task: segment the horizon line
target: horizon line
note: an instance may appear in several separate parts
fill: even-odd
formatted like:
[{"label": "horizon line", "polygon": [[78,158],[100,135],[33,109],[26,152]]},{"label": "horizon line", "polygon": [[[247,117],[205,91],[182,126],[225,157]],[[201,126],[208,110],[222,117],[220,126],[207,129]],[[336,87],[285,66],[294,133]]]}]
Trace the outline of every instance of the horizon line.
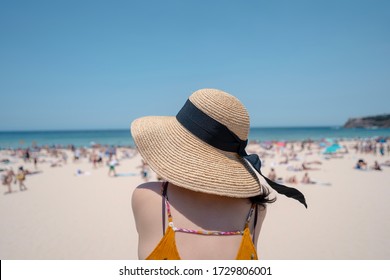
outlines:
[{"label": "horizon line", "polygon": [[[63,129],[30,129],[22,130],[24,129],[6,130],[0,130],[0,133],[21,132],[77,132],[100,131],[119,131],[130,130],[130,128],[76,128],[67,128]],[[280,128],[332,128],[341,128],[344,126],[342,125],[290,125],[292,126],[286,125],[282,125],[278,126],[250,126],[250,129],[257,129]]]}]

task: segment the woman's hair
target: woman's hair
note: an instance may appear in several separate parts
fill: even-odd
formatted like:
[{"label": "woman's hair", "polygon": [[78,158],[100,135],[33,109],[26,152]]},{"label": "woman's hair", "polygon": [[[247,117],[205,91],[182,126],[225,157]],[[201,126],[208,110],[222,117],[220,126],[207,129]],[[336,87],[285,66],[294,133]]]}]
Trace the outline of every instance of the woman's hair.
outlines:
[{"label": "woman's hair", "polygon": [[254,196],[249,198],[251,202],[252,203],[256,204],[264,208],[267,203],[273,203],[276,201],[276,197],[275,197],[271,199],[269,197],[270,192],[268,188],[262,185],[261,186],[262,193],[260,195]]}]

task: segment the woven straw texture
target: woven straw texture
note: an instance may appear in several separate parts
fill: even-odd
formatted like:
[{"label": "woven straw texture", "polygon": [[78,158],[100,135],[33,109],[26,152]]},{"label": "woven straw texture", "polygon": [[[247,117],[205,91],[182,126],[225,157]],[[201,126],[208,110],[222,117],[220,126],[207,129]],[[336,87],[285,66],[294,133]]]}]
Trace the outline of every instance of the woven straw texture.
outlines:
[{"label": "woven straw texture", "polygon": [[[174,117],[164,116],[149,116],[136,119],[131,125],[131,132],[136,145],[142,156],[154,171],[166,180],[178,186],[195,191],[224,196],[246,198],[259,195],[261,191],[259,179],[247,162],[237,154],[219,150],[202,141],[185,129]],[[249,117],[245,108],[238,99],[222,91],[213,89],[204,89],[194,92],[189,98],[192,103],[206,114],[223,124],[243,140],[247,139],[249,128]]]}]

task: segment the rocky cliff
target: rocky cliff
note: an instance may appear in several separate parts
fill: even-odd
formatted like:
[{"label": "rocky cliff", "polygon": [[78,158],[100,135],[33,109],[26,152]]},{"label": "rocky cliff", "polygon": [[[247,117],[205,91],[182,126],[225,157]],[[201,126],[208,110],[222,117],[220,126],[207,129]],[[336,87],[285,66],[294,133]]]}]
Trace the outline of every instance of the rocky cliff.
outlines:
[{"label": "rocky cliff", "polygon": [[343,127],[346,128],[371,128],[375,127],[382,128],[390,128],[390,114],[383,114],[385,115],[371,116],[359,118],[351,118],[345,123]]}]

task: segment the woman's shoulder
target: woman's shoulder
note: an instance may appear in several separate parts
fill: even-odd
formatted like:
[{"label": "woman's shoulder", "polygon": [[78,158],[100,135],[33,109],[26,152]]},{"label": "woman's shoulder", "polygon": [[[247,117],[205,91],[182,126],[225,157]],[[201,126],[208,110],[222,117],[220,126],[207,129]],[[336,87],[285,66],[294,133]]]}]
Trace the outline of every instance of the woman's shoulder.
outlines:
[{"label": "woman's shoulder", "polygon": [[[151,238],[150,236],[158,232],[160,233],[161,223],[155,222],[161,220],[161,203],[162,199],[161,190],[162,182],[149,182],[140,185],[134,189],[131,200],[132,211],[134,216],[136,228],[139,234],[147,238]],[[161,235],[156,235],[153,240],[153,242],[157,242]]]},{"label": "woman's shoulder", "polygon": [[140,185],[136,187],[132,194],[132,201],[133,209],[139,207],[141,203],[142,205],[150,202],[154,200],[161,199],[161,191],[162,183],[160,182],[148,182]]}]

